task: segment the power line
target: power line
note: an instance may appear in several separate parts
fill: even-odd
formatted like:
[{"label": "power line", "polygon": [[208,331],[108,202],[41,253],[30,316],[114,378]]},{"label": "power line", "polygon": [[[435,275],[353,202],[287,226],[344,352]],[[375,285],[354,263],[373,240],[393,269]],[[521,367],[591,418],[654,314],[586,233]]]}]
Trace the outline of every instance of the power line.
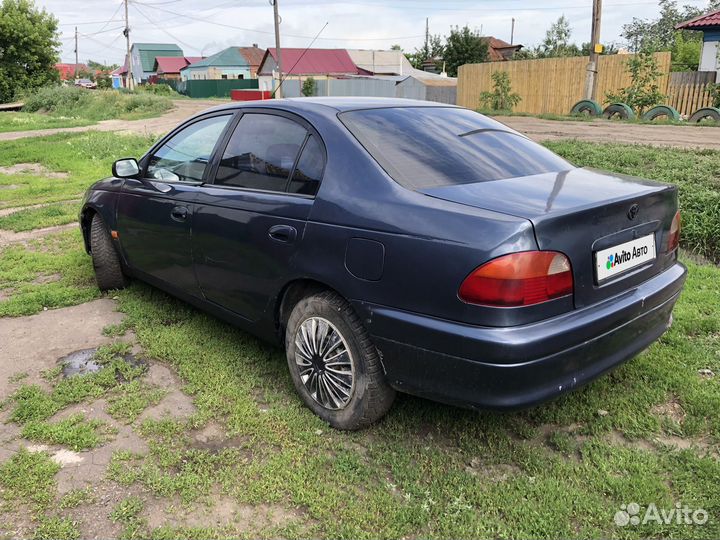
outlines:
[{"label": "power line", "polygon": [[138,8],[137,2],[132,2],[133,8],[141,15],[151,24],[155,26],[159,30],[163,32],[171,38],[185,47],[200,52],[195,46],[187,43],[181,40],[165,29],[159,26],[146,15],[143,11]]}]

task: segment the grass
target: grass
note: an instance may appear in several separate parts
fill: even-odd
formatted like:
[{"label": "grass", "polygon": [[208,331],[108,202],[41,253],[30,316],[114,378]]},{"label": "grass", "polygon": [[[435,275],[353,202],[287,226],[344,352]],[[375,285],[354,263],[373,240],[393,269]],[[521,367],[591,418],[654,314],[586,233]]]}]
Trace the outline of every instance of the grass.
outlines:
[{"label": "grass", "polygon": [[544,145],[579,166],[593,167],[652,179],[674,184],[679,187],[680,201],[683,222],[681,240],[684,247],[720,264],[720,167],[720,152],[709,150],[686,150],[615,144],[599,144],[575,141],[544,142]]},{"label": "grass", "polygon": [[31,241],[27,245],[13,244],[0,249],[0,291],[4,290],[12,293],[8,299],[0,302],[0,316],[15,316],[28,315],[42,310],[79,304],[96,298],[100,296],[95,283],[92,269],[82,248],[81,234],[79,230],[72,230],[45,236]]},{"label": "grass", "polygon": [[0,112],[0,133],[9,132],[59,128],[64,128],[91,125],[94,121],[79,118],[24,112]]},{"label": "grass", "polygon": [[172,108],[173,104],[170,97],[143,91],[136,92],[112,90],[103,90],[89,91],[75,87],[48,86],[24,98],[24,106],[22,111],[26,113],[44,113],[51,116],[68,119],[72,122],[79,120],[89,122],[94,122],[111,119],[123,119],[128,120],[158,116]]},{"label": "grass", "polygon": [[0,216],[0,229],[9,230],[16,232],[21,232],[35,229],[62,225],[77,221],[80,208],[80,204],[75,201],[51,204],[36,208],[30,208],[12,213],[4,216]]},{"label": "grass", "polygon": [[26,439],[48,444],[65,446],[75,451],[85,450],[99,446],[104,440],[104,430],[106,426],[103,422],[96,420],[88,420],[81,414],[76,414],[57,422],[31,421],[24,425],[20,436]]},{"label": "grass", "polygon": [[50,178],[41,174],[0,174],[0,208],[15,207],[79,199],[90,185],[99,179],[110,176],[112,163],[120,157],[129,156],[141,157],[154,142],[151,137],[130,135],[119,135],[108,132],[85,132],[74,134],[61,134],[33,139],[30,145],[27,140],[0,141],[0,167],[24,163],[36,163],[53,172],[68,173],[68,178]]},{"label": "grass", "polygon": [[[138,411],[159,399],[162,391],[142,381],[142,370],[119,360],[127,346],[105,347],[97,356],[106,368],[96,375],[60,380],[56,371],[47,374],[49,390],[24,383],[7,403],[9,418],[22,426],[53,424],[52,417],[65,407],[103,396],[118,419],[129,422],[147,444],[147,452],[115,451],[106,474],[130,493],[140,492],[176,503],[189,514],[194,505],[212,505],[222,498],[253,508],[269,508],[283,518],[270,523],[249,517],[241,534],[247,537],[408,538],[557,538],[712,538],[720,536],[720,377],[701,376],[702,369],[720,374],[720,268],[698,262],[688,254],[682,257],[690,269],[687,287],[676,308],[674,327],[643,354],[585,388],[528,411],[505,413],[466,411],[401,395],[385,421],[360,433],[335,432],[303,407],[293,388],[282,352],[140,282],[116,294],[126,320],[106,330],[113,337],[132,329],[146,355],[168,363],[180,377],[197,410],[189,419],[138,420]],[[683,194],[686,246],[712,221],[712,188],[717,182],[718,153],[575,143],[548,144],[581,165],[603,164],[606,168],[678,183],[683,191],[696,191],[708,201],[700,208]],[[47,272],[91,279],[91,266],[75,230],[0,252],[0,288],[16,287],[8,314],[31,313],[43,308],[34,297],[55,283],[36,284],[39,290],[22,289]],[[53,478],[57,469],[45,454],[21,453],[0,466],[1,497],[10,505],[37,493],[40,516],[57,496]],[[126,497],[112,511],[111,518],[122,526],[124,537],[240,537],[233,526],[163,527],[151,531],[139,497]],[[612,519],[621,506],[634,502],[670,510],[678,503],[707,510],[712,518],[705,526],[690,527],[674,523],[617,527]],[[73,537],[72,520],[61,514],[39,522],[43,536]],[[216,425],[225,438],[211,444],[198,442],[199,431]],[[75,288],[95,289],[91,281],[59,281],[68,292]],[[84,302],[80,294],[65,301]],[[66,437],[65,445],[82,438]]]}]

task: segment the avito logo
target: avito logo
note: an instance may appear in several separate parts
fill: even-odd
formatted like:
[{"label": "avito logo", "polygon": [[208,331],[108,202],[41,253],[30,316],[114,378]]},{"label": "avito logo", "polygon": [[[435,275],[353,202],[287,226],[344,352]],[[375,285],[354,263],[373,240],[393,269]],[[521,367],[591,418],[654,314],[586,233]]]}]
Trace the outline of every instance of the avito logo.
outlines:
[{"label": "avito logo", "polygon": [[630,261],[634,259],[648,254],[648,246],[640,246],[638,247],[633,247],[632,251],[623,250],[620,254],[612,254],[608,256],[608,260],[606,266],[608,270],[609,270],[619,265]]}]

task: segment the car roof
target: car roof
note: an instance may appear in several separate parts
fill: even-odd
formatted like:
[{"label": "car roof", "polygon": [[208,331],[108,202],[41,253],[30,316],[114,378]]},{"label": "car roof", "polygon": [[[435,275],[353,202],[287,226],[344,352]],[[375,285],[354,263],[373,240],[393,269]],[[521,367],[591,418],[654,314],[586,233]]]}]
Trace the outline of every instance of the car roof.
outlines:
[{"label": "car roof", "polygon": [[330,109],[340,112],[344,112],[356,110],[385,108],[422,107],[437,107],[456,108],[455,105],[411,99],[372,97],[303,97],[242,102],[240,101],[215,107],[213,111],[242,108],[274,108],[286,110],[326,112]]}]

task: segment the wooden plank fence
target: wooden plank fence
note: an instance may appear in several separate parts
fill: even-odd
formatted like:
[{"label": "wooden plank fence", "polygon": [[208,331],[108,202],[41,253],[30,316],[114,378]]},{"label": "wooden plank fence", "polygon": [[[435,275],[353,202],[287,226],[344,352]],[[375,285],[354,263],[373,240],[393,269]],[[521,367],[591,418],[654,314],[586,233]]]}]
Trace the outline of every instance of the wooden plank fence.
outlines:
[{"label": "wooden plank fence", "polygon": [[682,116],[689,116],[699,109],[705,107],[710,107],[713,103],[713,99],[708,89],[708,85],[715,83],[716,76],[716,72],[679,72],[671,73],[667,93],[668,96],[667,103],[679,111]]},{"label": "wooden plank fence", "polygon": [[[482,92],[492,90],[492,73],[502,70],[509,73],[513,92],[517,93],[523,98],[514,111],[532,114],[552,113],[557,114],[567,114],[575,103],[584,97],[584,88],[588,61],[587,57],[572,57],[473,64],[460,66],[458,78],[458,105],[474,109],[480,106],[479,99]],[[629,55],[608,55],[600,57],[598,87],[598,96],[602,102],[607,92],[616,92],[630,85],[631,81],[626,64]],[[667,94],[670,76],[671,55],[668,51],[655,54],[662,75],[659,80],[661,93]]]}]

